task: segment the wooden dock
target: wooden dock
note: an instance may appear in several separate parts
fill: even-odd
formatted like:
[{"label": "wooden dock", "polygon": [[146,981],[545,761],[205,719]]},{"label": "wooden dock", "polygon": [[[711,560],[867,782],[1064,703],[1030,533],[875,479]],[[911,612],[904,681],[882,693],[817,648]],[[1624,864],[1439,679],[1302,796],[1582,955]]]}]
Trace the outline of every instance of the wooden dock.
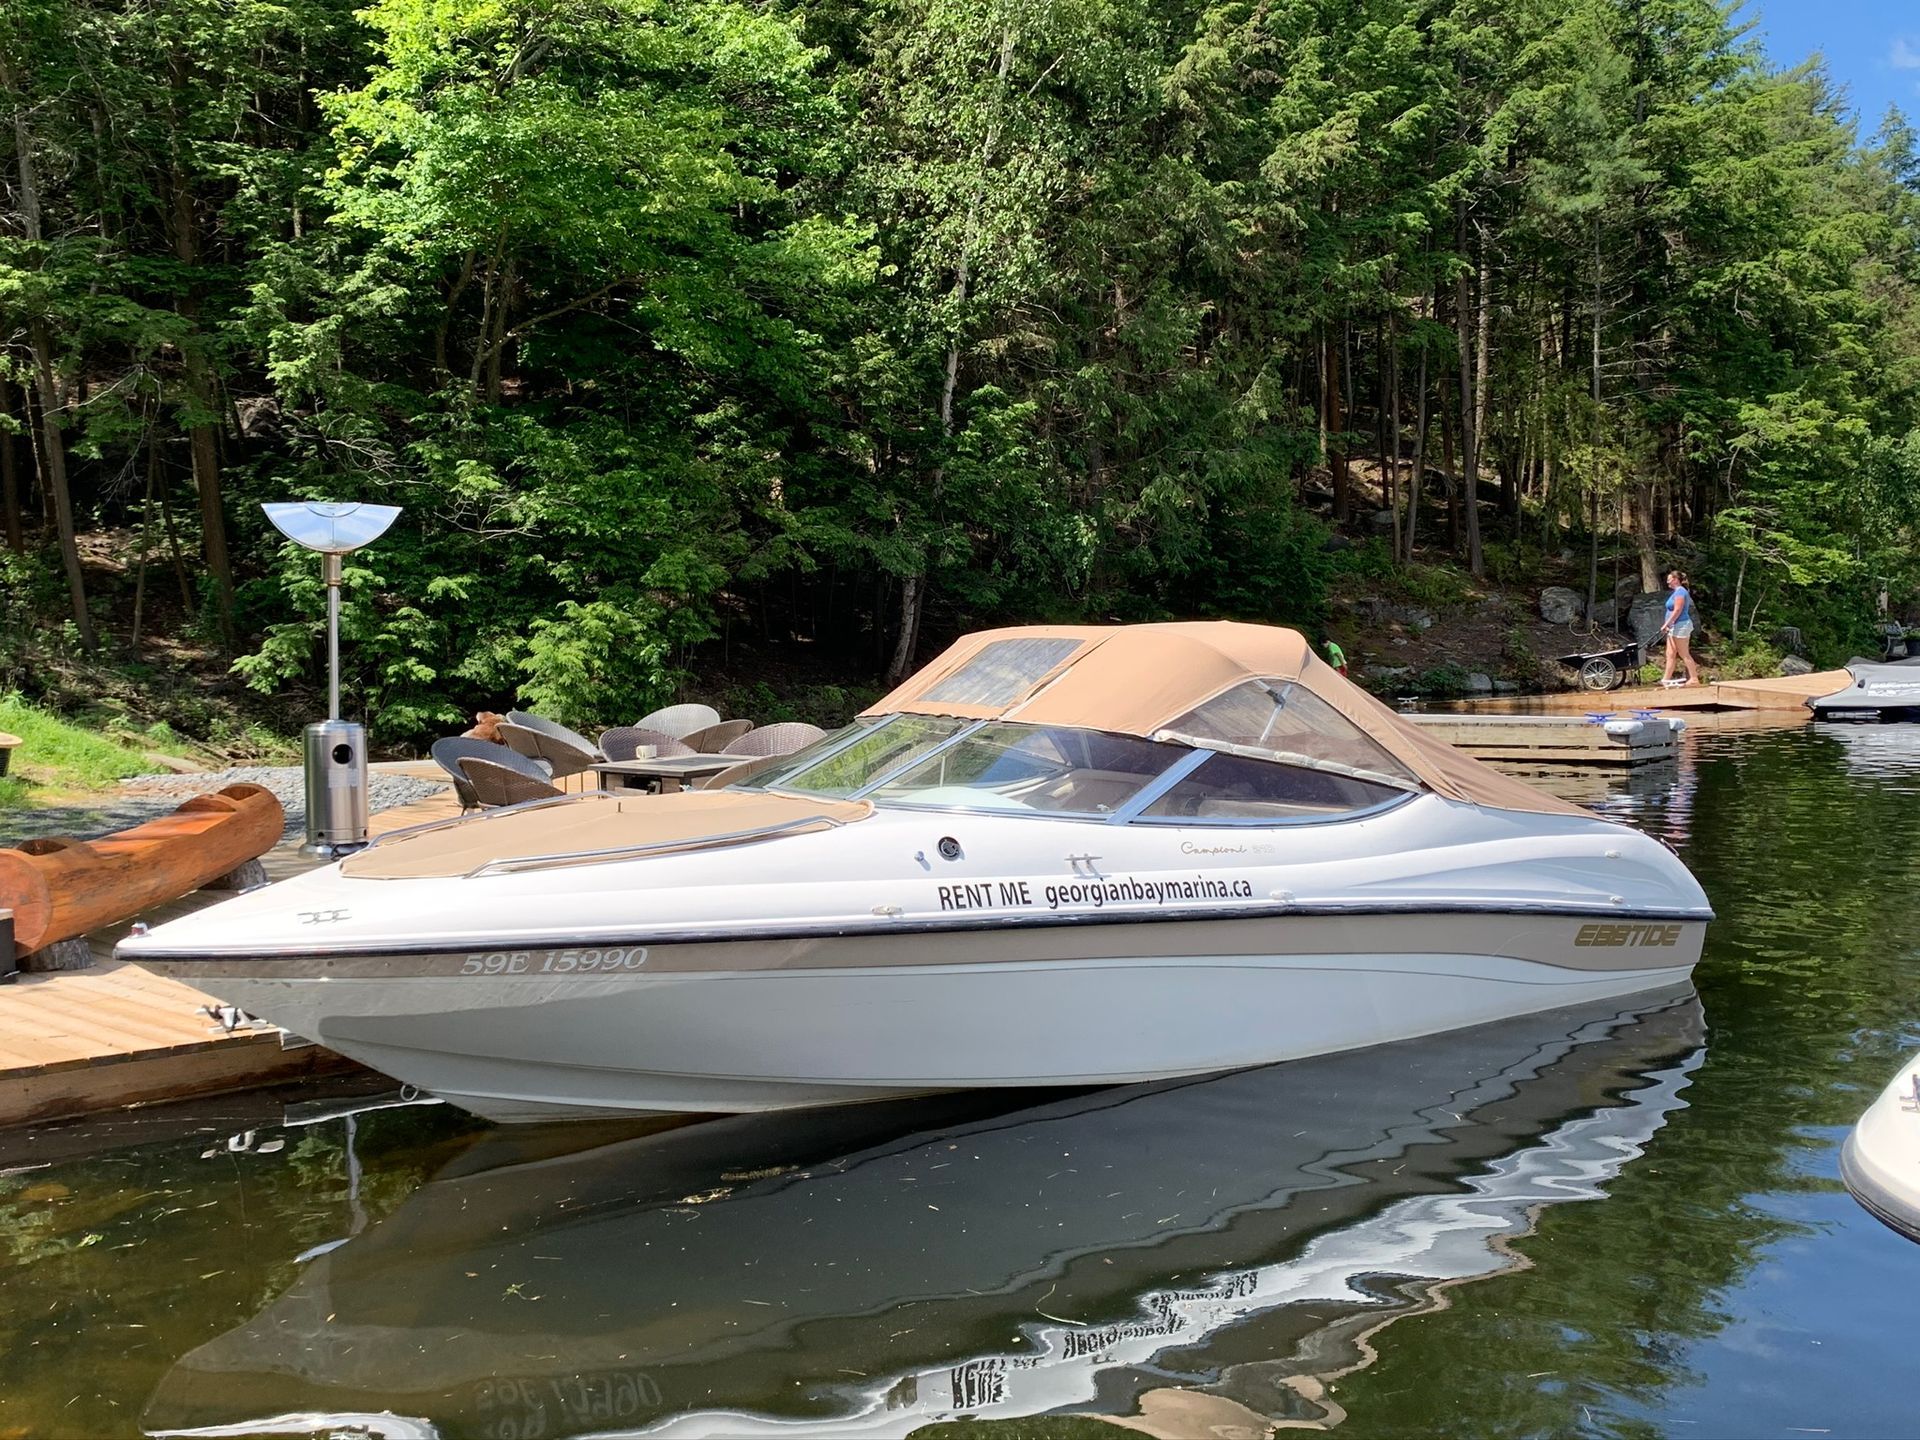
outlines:
[{"label": "wooden dock", "polygon": [[1427,733],[1480,759],[1545,764],[1632,766],[1673,759],[1679,752],[1683,721],[1665,716],[1635,717],[1623,714],[1606,721],[1554,714],[1413,713],[1406,717]]},{"label": "wooden dock", "polygon": [[[1631,712],[1637,710],[1685,711],[1762,710],[1797,712],[1807,717],[1806,701],[1844,689],[1852,682],[1848,671],[1838,670],[1798,676],[1712,682],[1695,686],[1671,687],[1636,687],[1605,691],[1571,691],[1528,697],[1522,702],[1529,713]],[[1475,701],[1466,703],[1472,712],[1510,707],[1511,701]]]},{"label": "wooden dock", "polygon": [[[202,1011],[215,1000],[185,984],[112,959],[112,947],[129,927],[123,924],[89,936],[96,963],[86,970],[22,976],[0,989],[0,1127],[253,1087],[359,1068],[317,1044],[286,1049],[278,1029],[225,1032]],[[371,828],[377,834],[458,814],[450,789],[426,800],[376,813]],[[284,843],[263,858],[270,880],[284,879],[310,866],[295,842]],[[151,924],[228,897],[204,892],[156,908],[142,917]]]}]

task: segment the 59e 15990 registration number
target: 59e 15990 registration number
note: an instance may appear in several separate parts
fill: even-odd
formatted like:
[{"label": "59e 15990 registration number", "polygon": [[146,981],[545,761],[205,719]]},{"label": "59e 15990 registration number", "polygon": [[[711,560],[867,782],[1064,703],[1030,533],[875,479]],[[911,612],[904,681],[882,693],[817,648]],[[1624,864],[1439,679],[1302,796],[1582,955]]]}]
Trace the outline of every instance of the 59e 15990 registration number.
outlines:
[{"label": "59e 15990 registration number", "polygon": [[593,974],[602,974],[640,971],[645,965],[648,951],[643,947],[611,947],[607,948],[577,948],[552,951],[500,951],[469,954],[462,960],[458,974],[468,976]]}]

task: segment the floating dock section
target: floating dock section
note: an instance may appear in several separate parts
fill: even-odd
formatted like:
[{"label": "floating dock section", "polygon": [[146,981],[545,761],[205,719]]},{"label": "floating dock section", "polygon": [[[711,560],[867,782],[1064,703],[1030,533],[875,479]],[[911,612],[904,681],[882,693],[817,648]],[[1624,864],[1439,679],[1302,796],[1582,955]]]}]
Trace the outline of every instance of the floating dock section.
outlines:
[{"label": "floating dock section", "polygon": [[1659,714],[1594,713],[1586,716],[1443,713],[1416,713],[1405,716],[1427,733],[1482,760],[1634,766],[1674,758],[1685,722]]}]

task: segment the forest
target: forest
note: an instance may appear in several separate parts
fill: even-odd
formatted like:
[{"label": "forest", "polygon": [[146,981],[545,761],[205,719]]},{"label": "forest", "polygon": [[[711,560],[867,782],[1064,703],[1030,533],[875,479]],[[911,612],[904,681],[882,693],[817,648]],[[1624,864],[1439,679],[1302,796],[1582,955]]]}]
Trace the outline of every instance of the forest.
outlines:
[{"label": "forest", "polygon": [[53,663],[148,664],[162,628],[261,692],[312,686],[321,664],[317,567],[264,524],[261,500],[362,498],[406,507],[398,528],[347,567],[352,704],[388,743],[426,738],[511,699],[567,720],[625,719],[673,693],[715,644],[802,646],[877,686],[965,628],[1002,621],[1231,616],[1321,628],[1336,583],[1455,565],[1474,579],[1526,585],[1554,565],[1603,600],[1623,555],[1649,589],[1670,562],[1690,568],[1710,627],[1729,642],[1792,624],[1825,661],[1871,645],[1878,604],[1920,601],[1920,140],[1897,112],[1863,127],[1820,64],[1770,65],[1737,8],[1706,0],[441,0],[8,0],[0,9],[0,688],[27,692]]}]

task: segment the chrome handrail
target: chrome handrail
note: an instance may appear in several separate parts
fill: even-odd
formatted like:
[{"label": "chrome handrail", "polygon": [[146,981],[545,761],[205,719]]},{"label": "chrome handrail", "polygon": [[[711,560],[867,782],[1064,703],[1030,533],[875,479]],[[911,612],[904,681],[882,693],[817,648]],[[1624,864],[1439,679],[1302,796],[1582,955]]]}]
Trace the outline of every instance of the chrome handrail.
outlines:
[{"label": "chrome handrail", "polygon": [[816,814],[777,824],[721,834],[598,849],[493,859],[467,873],[467,879],[642,857],[649,854],[706,849],[751,842],[822,825],[836,829],[848,823],[824,814]]}]

